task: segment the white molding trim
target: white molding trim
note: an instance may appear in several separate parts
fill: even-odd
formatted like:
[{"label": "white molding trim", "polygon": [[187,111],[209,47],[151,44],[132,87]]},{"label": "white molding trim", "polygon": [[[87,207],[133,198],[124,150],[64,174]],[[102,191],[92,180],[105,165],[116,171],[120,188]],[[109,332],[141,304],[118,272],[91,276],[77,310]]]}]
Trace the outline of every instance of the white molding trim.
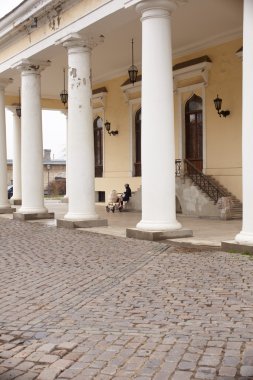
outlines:
[{"label": "white molding trim", "polygon": [[194,92],[197,88],[198,89],[202,87],[206,87],[206,83],[204,82],[201,82],[187,86],[181,87],[176,89],[175,93],[179,93],[192,92],[190,91]]},{"label": "white molding trim", "polygon": [[105,91],[95,94],[92,95],[92,106],[94,110],[94,111],[101,108],[102,109],[104,109],[106,105],[106,102],[107,92],[103,92]]},{"label": "white molding trim", "polygon": [[194,64],[191,65],[177,70],[173,70],[174,89],[177,89],[178,82],[183,80],[192,78],[197,77],[199,76],[203,78],[205,85],[209,84],[208,83],[208,73],[211,68],[212,64],[213,63],[205,61],[200,63]]},{"label": "white molding trim", "polygon": [[[137,82],[136,81],[134,85],[132,84],[131,83],[120,87],[123,92],[124,97],[126,102],[131,102],[131,101],[136,99],[140,99],[139,95],[139,91],[141,94],[142,88],[142,82],[141,80]],[[130,95],[134,94],[137,93],[138,95],[138,97],[134,98],[130,98]]]}]

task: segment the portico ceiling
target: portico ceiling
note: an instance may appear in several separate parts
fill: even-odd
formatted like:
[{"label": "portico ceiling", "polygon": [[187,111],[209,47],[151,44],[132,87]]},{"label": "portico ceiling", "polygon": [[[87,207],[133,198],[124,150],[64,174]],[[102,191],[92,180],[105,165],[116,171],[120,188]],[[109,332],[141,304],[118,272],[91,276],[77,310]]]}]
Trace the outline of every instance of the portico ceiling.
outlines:
[{"label": "portico ceiling", "polygon": [[[174,57],[182,56],[197,50],[233,39],[242,37],[242,24],[243,0],[189,0],[187,4],[177,9],[172,16],[172,33],[173,51]],[[93,81],[95,84],[107,79],[122,75],[127,76],[127,70],[131,63],[131,39],[134,38],[134,42],[135,63],[141,72],[141,24],[140,19],[134,8],[122,9],[98,21],[80,32],[84,37],[91,36],[95,38],[102,34],[105,38],[103,43],[99,44],[93,49],[92,56],[92,63]],[[47,60],[51,60],[51,66],[42,72],[42,97],[53,98],[58,99],[63,86],[63,68],[67,66],[67,51],[61,46],[57,46],[53,45],[34,55],[32,58]],[[14,69],[9,69],[1,74],[5,77],[11,77],[15,80],[7,89],[7,94],[17,94],[20,83],[20,74]]]}]

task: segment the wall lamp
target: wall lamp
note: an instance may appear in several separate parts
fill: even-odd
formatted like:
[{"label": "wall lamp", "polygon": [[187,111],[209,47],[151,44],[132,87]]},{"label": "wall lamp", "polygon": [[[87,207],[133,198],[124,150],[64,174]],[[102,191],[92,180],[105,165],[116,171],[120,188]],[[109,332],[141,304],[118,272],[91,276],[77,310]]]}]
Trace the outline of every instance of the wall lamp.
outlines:
[{"label": "wall lamp", "polygon": [[214,100],[215,109],[217,110],[219,116],[221,117],[221,116],[226,117],[231,114],[229,110],[223,111],[225,110],[221,110],[222,100],[222,99],[218,97],[218,94],[217,96]]},{"label": "wall lamp", "polygon": [[66,89],[65,88],[65,67],[63,70],[63,78],[64,88],[62,92],[60,94],[61,101],[64,105],[65,108],[65,105],[68,101],[68,93]]},{"label": "wall lamp", "polygon": [[19,90],[19,102],[16,108],[16,113],[19,118],[21,117],[21,107],[20,92],[20,87]]},{"label": "wall lamp", "polygon": [[106,130],[110,136],[113,135],[113,136],[118,135],[119,131],[118,133],[118,130],[111,131],[111,126],[110,122],[106,121],[104,124]]}]

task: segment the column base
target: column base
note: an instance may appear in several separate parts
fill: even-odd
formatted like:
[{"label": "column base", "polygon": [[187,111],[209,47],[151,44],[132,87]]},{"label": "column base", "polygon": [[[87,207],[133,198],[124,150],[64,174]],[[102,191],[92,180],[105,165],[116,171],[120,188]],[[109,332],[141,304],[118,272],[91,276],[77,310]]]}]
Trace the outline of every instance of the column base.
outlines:
[{"label": "column base", "polygon": [[0,208],[0,214],[10,214],[15,213],[16,209],[16,208],[7,207],[5,208]]},{"label": "column base", "polygon": [[222,241],[221,244],[221,250],[226,252],[235,253],[248,253],[253,254],[253,244],[251,245],[246,244],[248,243],[238,243],[237,241],[233,240],[229,241]]},{"label": "column base", "polygon": [[108,221],[107,219],[103,219],[85,220],[71,220],[61,219],[57,219],[56,222],[56,226],[60,228],[70,228],[68,229],[77,228],[90,228],[95,227],[108,226]]},{"label": "column base", "polygon": [[164,231],[166,230],[158,231],[146,231],[135,228],[127,228],[126,231],[126,237],[131,238],[133,238],[141,240],[158,241],[168,239],[175,239],[179,238],[192,237],[193,235],[193,231],[189,229],[185,229],[183,228],[175,230],[170,230]]},{"label": "column base", "polygon": [[172,223],[156,222],[156,223],[152,221],[146,221],[142,220],[136,225],[137,229],[145,231],[152,231],[152,232],[156,231],[160,232],[161,231],[173,231],[178,230],[182,228],[182,225],[176,220]]},{"label": "column base", "polygon": [[54,213],[52,212],[33,213],[25,213],[15,212],[13,215],[13,219],[24,221],[32,220],[47,219],[54,219]]}]

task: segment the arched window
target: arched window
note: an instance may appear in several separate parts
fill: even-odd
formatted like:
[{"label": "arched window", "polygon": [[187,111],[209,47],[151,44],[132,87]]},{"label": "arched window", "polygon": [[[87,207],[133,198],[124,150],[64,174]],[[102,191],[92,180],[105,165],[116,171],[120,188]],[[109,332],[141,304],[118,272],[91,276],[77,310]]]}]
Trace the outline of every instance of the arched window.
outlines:
[{"label": "arched window", "polygon": [[135,119],[135,176],[141,176],[141,109],[140,109],[136,112]]},{"label": "arched window", "polygon": [[94,121],[93,125],[94,135],[94,146],[95,166],[95,177],[102,177],[103,175],[103,120],[99,117],[97,117]]},{"label": "arched window", "polygon": [[194,94],[186,103],[185,108],[185,158],[191,162],[198,170],[202,171],[203,165],[203,139],[202,106],[202,98]]}]

